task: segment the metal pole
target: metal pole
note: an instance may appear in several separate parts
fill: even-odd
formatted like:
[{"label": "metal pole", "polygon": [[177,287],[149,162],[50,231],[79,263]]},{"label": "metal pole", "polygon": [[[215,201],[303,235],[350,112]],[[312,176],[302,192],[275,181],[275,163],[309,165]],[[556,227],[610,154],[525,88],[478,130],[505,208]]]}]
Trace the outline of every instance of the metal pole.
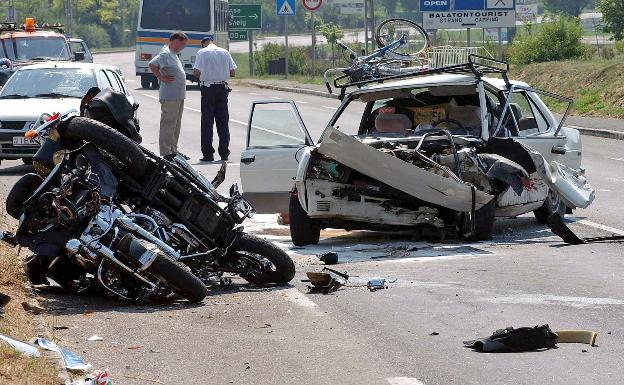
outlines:
[{"label": "metal pole", "polygon": [[288,18],[286,15],[284,18],[285,42],[285,78],[288,79],[289,73],[289,51],[288,30]]},{"label": "metal pole", "polygon": [[500,26],[498,29],[498,49],[499,53],[498,55],[498,59],[503,59],[502,44],[502,29]]},{"label": "metal pole", "polygon": [[368,35],[369,37],[368,28],[369,24],[368,23],[368,11],[369,13],[368,4],[368,0],[364,0],[364,23],[365,43],[365,53],[367,56],[369,51],[368,46]]},{"label": "metal pole", "polygon": [[66,21],[67,34],[72,37],[72,21],[73,17],[72,0],[66,0],[65,10],[66,12],[66,17],[67,23]]},{"label": "metal pole", "polygon": [[471,29],[469,28],[467,28],[467,47],[471,47]]},{"label": "metal pole", "polygon": [[312,37],[312,50],[311,54],[312,58],[312,76],[313,78],[316,74],[316,40],[315,19],[315,12],[311,12],[311,23],[312,33],[311,31]]},{"label": "metal pole", "polygon": [[254,76],[254,70],[253,49],[253,30],[248,30],[249,50],[249,76],[252,77]]},{"label": "metal pole", "polygon": [[13,0],[9,0],[8,10],[7,21],[11,23],[15,23],[16,21],[15,9]]}]

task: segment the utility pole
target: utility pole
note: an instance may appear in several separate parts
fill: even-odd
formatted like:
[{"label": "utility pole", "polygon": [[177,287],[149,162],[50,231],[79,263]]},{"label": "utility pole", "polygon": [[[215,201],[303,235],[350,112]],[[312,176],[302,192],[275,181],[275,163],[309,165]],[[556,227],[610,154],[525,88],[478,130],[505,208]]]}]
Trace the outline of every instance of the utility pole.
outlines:
[{"label": "utility pole", "polygon": [[6,14],[7,22],[11,23],[15,23],[16,21],[16,17],[14,4],[14,0],[8,0],[7,15]]},{"label": "utility pole", "polygon": [[284,17],[284,22],[285,42],[285,78],[288,79],[289,73],[289,49],[288,28],[288,17]]},{"label": "utility pole", "polygon": [[73,30],[72,26],[73,16],[72,0],[66,0],[65,6],[66,16],[66,25],[67,33],[71,38]]},{"label": "utility pole", "polygon": [[315,12],[311,12],[311,24],[312,32],[311,30],[312,38],[312,54],[311,52],[312,58],[312,76],[313,78],[316,74],[316,37],[315,16]]}]

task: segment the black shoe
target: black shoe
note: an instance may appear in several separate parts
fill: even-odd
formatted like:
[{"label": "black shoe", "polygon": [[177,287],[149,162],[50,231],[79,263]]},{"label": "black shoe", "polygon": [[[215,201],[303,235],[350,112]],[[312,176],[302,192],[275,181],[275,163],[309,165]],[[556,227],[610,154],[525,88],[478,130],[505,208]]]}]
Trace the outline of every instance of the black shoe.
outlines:
[{"label": "black shoe", "polygon": [[200,162],[213,162],[214,160],[215,159],[211,156],[212,157],[205,157],[205,156],[200,159]]}]

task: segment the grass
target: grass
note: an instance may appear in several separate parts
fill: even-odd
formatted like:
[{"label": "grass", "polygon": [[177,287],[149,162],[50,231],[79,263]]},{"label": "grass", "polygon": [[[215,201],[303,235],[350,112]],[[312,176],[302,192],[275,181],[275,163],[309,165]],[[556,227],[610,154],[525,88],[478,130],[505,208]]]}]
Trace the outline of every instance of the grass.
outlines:
[{"label": "grass", "polygon": [[[514,69],[511,74],[512,78],[525,81],[535,87],[575,98],[574,113],[578,115],[617,118],[624,119],[624,62],[620,59],[608,60],[598,59],[583,61],[566,61],[532,64]],[[563,112],[564,105],[552,104],[551,108],[558,112]]]},{"label": "grass", "polygon": [[[250,76],[249,57],[249,53],[232,53],[232,56],[237,65],[236,75],[236,79],[252,79]],[[299,75],[290,75],[288,80],[295,82],[306,84],[324,84],[321,76],[314,77]],[[253,79],[274,80],[283,80],[286,78],[282,75],[263,75],[261,76],[254,76]]]},{"label": "grass", "polygon": [[[11,301],[5,307],[5,317],[0,319],[0,333],[21,341],[27,341],[35,335],[32,317],[22,308],[21,303],[27,299],[26,280],[21,269],[20,260],[13,249],[0,244],[0,292],[11,296]],[[0,343],[0,385],[56,384],[57,372],[52,363],[40,358],[30,358],[24,357],[3,343]]]}]

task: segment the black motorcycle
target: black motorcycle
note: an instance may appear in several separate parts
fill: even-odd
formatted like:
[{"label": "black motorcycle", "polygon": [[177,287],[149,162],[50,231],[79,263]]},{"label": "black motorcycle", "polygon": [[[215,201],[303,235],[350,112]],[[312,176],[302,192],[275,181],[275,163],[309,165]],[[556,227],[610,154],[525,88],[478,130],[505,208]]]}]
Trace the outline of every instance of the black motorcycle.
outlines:
[{"label": "black motorcycle", "polygon": [[[77,111],[45,117],[37,128],[26,135],[45,141],[32,162],[38,174],[27,174],[18,181],[7,198],[7,212],[21,221],[16,235],[5,234],[5,240],[29,248],[34,254],[25,263],[30,280],[40,284],[49,277],[63,286],[84,290],[95,282],[117,297],[134,300],[167,295],[167,287],[190,300],[199,301],[206,295],[205,286],[226,278],[225,274],[235,274],[254,284],[284,284],[293,279],[295,271],[294,263],[284,251],[263,239],[244,233],[242,223],[254,214],[254,209],[241,195],[236,185],[231,186],[229,198],[221,194],[216,189],[225,178],[225,163],[212,183],[199,173],[180,155],[165,160],[139,145],[138,124],[134,112],[137,107],[130,106],[123,95],[107,90],[94,97],[88,94],[84,101],[80,117]],[[167,263],[173,267],[160,269]]]}]

